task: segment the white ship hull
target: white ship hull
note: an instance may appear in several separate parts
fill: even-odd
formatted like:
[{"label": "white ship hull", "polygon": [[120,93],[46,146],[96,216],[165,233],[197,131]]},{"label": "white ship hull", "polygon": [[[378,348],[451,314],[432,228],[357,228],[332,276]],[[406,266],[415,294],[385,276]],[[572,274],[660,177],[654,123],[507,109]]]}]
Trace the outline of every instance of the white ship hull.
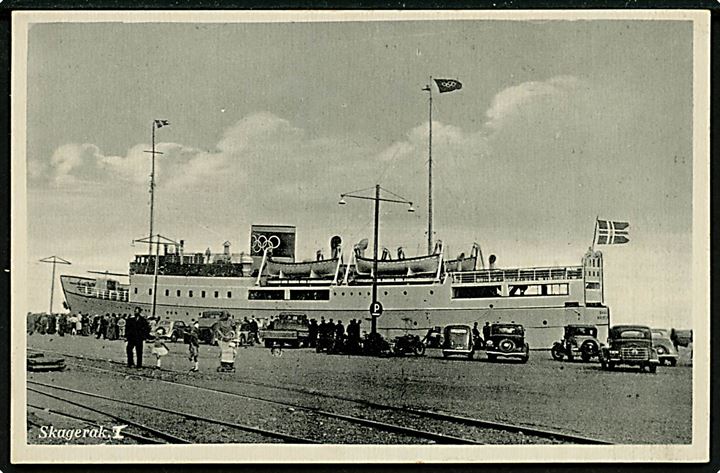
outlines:
[{"label": "white ship hull", "polygon": [[[513,286],[507,282],[497,283],[498,296],[468,297],[464,290],[496,285],[492,280],[478,283],[478,276],[493,278],[492,273],[475,274],[463,273],[449,274],[440,282],[430,280],[424,283],[402,281],[378,285],[378,297],[385,308],[378,320],[378,330],[383,336],[390,337],[410,332],[423,335],[432,327],[454,324],[482,325],[486,322],[511,322],[524,324],[531,348],[550,348],[562,335],[563,327],[568,324],[592,324],[598,326],[600,339],[605,340],[610,320],[609,309],[598,302],[588,304],[585,277],[577,277],[582,272],[578,266],[572,276],[537,272],[533,277],[546,274],[554,279],[545,282],[564,289],[559,294],[516,297],[509,296]],[[308,318],[342,320],[345,325],[352,319],[362,320],[362,330],[370,329],[369,309],[371,289],[370,285],[302,285],[298,283],[256,286],[254,278],[230,278],[174,276],[158,276],[156,313],[158,317],[185,320],[197,319],[203,310],[218,309],[229,310],[236,318],[251,317],[266,319],[283,311],[297,311],[307,314]],[[61,280],[67,303],[71,311],[92,314],[130,314],[139,306],[147,317],[151,314],[153,275],[132,275],[130,284],[119,291],[93,291],[93,279],[62,276]]]}]

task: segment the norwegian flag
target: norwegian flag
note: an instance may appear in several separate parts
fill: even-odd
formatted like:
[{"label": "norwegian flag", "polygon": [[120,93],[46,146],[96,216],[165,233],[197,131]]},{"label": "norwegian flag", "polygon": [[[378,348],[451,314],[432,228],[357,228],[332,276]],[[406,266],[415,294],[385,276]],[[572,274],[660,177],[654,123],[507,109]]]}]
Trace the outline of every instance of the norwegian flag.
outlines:
[{"label": "norwegian flag", "polygon": [[462,85],[460,81],[452,79],[433,79],[436,83],[440,93],[450,92],[452,91],[461,89]]},{"label": "norwegian flag", "polygon": [[161,128],[164,126],[169,126],[170,124],[168,120],[154,120],[155,127],[157,128]]},{"label": "norwegian flag", "polygon": [[596,244],[603,245],[624,244],[629,242],[629,223],[617,221],[601,220],[598,219],[596,224],[597,226],[597,237]]}]

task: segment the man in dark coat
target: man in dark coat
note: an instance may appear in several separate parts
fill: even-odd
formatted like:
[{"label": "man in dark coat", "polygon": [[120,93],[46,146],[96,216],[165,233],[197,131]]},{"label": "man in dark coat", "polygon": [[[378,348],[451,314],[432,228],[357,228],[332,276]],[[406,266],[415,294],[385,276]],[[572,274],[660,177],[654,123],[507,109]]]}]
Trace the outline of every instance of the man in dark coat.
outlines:
[{"label": "man in dark coat", "polygon": [[[138,368],[142,368],[143,350],[143,342],[149,335],[150,328],[148,322],[141,314],[141,309],[137,306],[133,315],[126,321],[125,333],[127,340],[127,346],[126,351],[127,355],[128,367],[136,366]],[[133,363],[133,350],[136,354],[137,362]]]}]

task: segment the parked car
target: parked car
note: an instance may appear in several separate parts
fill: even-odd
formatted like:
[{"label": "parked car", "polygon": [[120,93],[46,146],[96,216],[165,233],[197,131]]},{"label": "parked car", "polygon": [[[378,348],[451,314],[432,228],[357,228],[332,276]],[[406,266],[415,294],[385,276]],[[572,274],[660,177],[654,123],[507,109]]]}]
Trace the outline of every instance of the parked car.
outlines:
[{"label": "parked car", "polygon": [[473,344],[472,330],[470,326],[466,325],[449,325],[444,328],[443,335],[442,353],[445,358],[455,355],[460,355],[465,356],[469,359],[473,359],[475,348]]},{"label": "parked car", "polygon": [[566,358],[571,362],[578,354],[584,362],[588,362],[594,357],[599,356],[600,343],[597,339],[598,328],[593,325],[577,325],[568,325],[564,327],[564,332],[563,339],[554,343],[550,353],[555,360],[562,360]]},{"label": "parked car", "polygon": [[284,312],[279,314],[278,318],[272,321],[267,328],[260,333],[266,347],[271,348],[275,346],[289,346],[293,348],[297,348],[306,343],[309,337],[309,322],[306,314]]},{"label": "parked car", "polygon": [[525,340],[525,331],[522,325],[510,323],[497,323],[490,325],[490,334],[485,341],[484,349],[489,361],[494,361],[500,356],[510,358],[517,358],[523,363],[527,362],[529,358],[529,345]]},{"label": "parked car", "polygon": [[654,374],[659,363],[657,352],[653,347],[652,333],[649,327],[637,325],[616,325],[609,330],[608,345],[601,348],[600,359],[602,370],[612,370],[618,365],[638,366],[641,371],[647,370]]},{"label": "parked car", "polygon": [[672,366],[676,366],[679,357],[678,353],[670,337],[670,332],[665,329],[658,329],[654,328],[650,331],[652,332],[652,338],[653,346],[657,353],[660,364],[665,364],[667,363]]},{"label": "parked car", "polygon": [[190,328],[183,320],[173,320],[166,319],[164,320],[160,320],[154,328],[153,333],[157,339],[167,339],[173,342],[185,339],[185,335],[189,332]]}]

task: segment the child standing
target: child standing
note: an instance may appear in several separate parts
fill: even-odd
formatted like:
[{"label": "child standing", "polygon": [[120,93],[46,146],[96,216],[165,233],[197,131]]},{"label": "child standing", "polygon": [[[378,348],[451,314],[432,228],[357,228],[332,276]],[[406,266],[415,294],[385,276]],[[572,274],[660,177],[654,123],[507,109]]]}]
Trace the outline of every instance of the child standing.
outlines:
[{"label": "child standing", "polygon": [[161,369],[161,361],[162,357],[168,354],[169,350],[163,341],[158,338],[154,343],[152,350],[152,352],[156,357],[156,368]]},{"label": "child standing", "polygon": [[199,344],[199,323],[195,322],[192,328],[188,334],[187,338],[189,346],[189,359],[193,366],[189,372],[199,372],[198,364]]}]

